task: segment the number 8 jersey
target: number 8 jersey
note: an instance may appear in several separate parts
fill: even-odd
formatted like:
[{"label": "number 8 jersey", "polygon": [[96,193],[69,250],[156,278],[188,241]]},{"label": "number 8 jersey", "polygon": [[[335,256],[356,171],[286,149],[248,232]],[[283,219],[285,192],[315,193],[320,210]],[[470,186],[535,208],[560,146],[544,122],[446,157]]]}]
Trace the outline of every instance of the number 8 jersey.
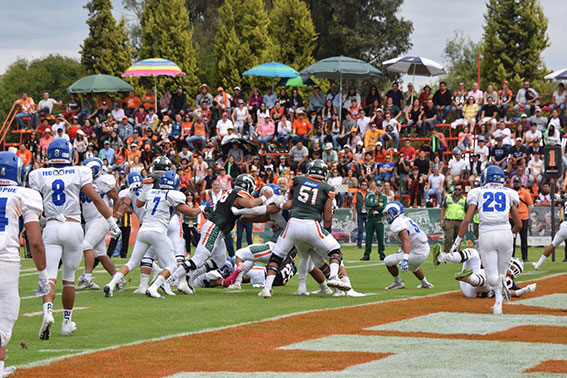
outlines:
[{"label": "number 8 jersey", "polygon": [[509,214],[512,204],[518,206],[519,202],[519,198],[518,194],[515,190],[499,185],[489,185],[491,184],[472,189],[469,193],[467,199],[467,203],[476,205],[479,216],[479,233],[491,231],[510,231],[511,227],[509,220]]},{"label": "number 8 jersey", "polygon": [[29,177],[30,187],[40,192],[43,196],[44,214],[46,218],[56,218],[64,222],[66,217],[79,221],[81,220],[80,197],[80,192],[83,186],[92,183],[92,174],[90,168],[82,166],[67,166],[59,168],[55,167],[37,169],[30,172]]}]

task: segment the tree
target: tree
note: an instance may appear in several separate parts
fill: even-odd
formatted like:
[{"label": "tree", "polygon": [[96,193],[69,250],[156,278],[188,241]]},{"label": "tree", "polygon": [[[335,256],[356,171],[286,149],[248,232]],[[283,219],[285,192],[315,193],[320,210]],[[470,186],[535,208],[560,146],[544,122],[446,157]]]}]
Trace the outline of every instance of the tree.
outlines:
[{"label": "tree", "polygon": [[136,51],[136,55],[137,55],[141,46],[141,21],[146,1],[147,0],[122,0],[123,6],[126,11],[130,13],[126,17],[129,33],[131,44]]},{"label": "tree", "polygon": [[544,49],[550,45],[548,36],[546,34],[548,23],[541,6],[537,0],[488,0],[487,9],[484,16],[485,20],[482,49],[483,59],[481,66],[482,77],[493,84],[505,79],[517,83],[525,79],[532,80],[543,75],[546,70],[541,55]]},{"label": "tree", "polygon": [[92,0],[84,6],[89,12],[87,23],[89,27],[89,35],[83,42],[81,49],[81,62],[88,73],[102,73],[117,76],[123,73],[131,64],[134,50],[130,44],[124,18],[117,23],[112,14],[112,4],[110,0]]},{"label": "tree", "polygon": [[192,42],[193,31],[189,23],[189,15],[183,0],[171,0],[165,1],[147,0],[142,19],[142,29],[140,55],[141,59],[156,57],[167,59],[175,62],[186,75],[184,79],[180,77],[175,78],[163,77],[158,80],[160,91],[176,83],[184,86],[189,93],[195,93],[199,84],[196,52]]},{"label": "tree", "polygon": [[317,34],[311,17],[311,13],[307,4],[300,0],[275,0],[273,4],[273,8],[270,13],[270,33],[273,44],[276,46],[273,57],[273,60],[287,64],[299,71],[314,62],[313,54],[317,38]]},{"label": "tree", "polygon": [[481,42],[473,42],[468,36],[464,36],[462,30],[454,31],[453,38],[447,40],[444,52],[444,57],[447,63],[445,67],[448,73],[442,80],[446,82],[449,89],[456,90],[460,81],[464,82],[466,87],[470,88],[473,82],[477,82],[477,56],[481,49]]}]

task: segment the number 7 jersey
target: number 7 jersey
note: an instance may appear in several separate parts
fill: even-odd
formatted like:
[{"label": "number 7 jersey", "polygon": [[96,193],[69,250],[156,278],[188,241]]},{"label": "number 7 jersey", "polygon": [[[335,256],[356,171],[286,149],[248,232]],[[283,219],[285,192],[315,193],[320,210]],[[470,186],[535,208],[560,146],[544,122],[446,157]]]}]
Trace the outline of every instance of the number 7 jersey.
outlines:
[{"label": "number 7 jersey", "polygon": [[298,176],[293,179],[292,184],[293,202],[291,210],[291,217],[299,219],[303,219],[321,221],[327,199],[333,199],[335,195],[334,187],[322,181],[306,176]]},{"label": "number 7 jersey", "polygon": [[479,216],[479,233],[490,231],[510,231],[511,227],[509,220],[509,215],[512,204],[518,206],[519,202],[519,198],[518,193],[514,190],[503,186],[491,184],[472,189],[468,194],[467,201],[468,205],[476,205]]}]

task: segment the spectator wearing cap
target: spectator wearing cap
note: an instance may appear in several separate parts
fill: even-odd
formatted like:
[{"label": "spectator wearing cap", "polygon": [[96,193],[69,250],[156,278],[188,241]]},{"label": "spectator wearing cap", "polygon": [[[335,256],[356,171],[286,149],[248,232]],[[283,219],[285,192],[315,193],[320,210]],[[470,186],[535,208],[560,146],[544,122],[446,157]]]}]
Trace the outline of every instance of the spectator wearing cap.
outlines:
[{"label": "spectator wearing cap", "polygon": [[177,86],[175,93],[171,96],[170,108],[170,112],[172,116],[182,111],[187,113],[187,97],[185,93],[184,94],[183,89],[181,86]]},{"label": "spectator wearing cap", "polygon": [[460,182],[454,185],[454,192],[446,196],[446,197],[441,208],[440,220],[441,219],[440,225],[444,230],[444,252],[447,253],[453,244],[458,234],[461,223],[465,217],[468,207],[466,199],[463,195],[463,186]]},{"label": "spectator wearing cap", "polygon": [[439,166],[433,166],[433,173],[429,175],[427,180],[427,184],[425,196],[425,200],[428,202],[431,196],[436,196],[437,200],[437,204],[438,208],[442,203],[442,201],[444,190],[443,191],[445,180],[445,176],[441,172]]},{"label": "spectator wearing cap", "polygon": [[[365,203],[368,213],[365,230],[366,235],[365,240],[365,249],[364,254],[361,260],[369,260],[371,253],[374,234],[377,236],[378,250],[379,257],[381,261],[385,258],[384,234],[383,213],[384,208],[388,202],[387,197],[382,192],[383,184],[380,180],[375,183],[370,183],[370,187],[368,195],[366,197]],[[361,235],[360,230],[358,235]]]},{"label": "spectator wearing cap", "polygon": [[100,107],[98,107],[97,111],[91,114],[87,119],[94,119],[95,123],[98,124],[105,122],[111,115],[109,107],[109,103],[105,100],[104,99],[101,103]]},{"label": "spectator wearing cap", "polygon": [[481,177],[482,171],[483,171],[485,167],[483,163],[479,158],[479,154],[472,154],[469,163],[469,168],[468,170],[469,174],[469,178],[468,180],[471,186],[476,179]]},{"label": "spectator wearing cap", "polygon": [[328,166],[333,167],[337,164],[339,160],[337,151],[333,149],[333,145],[330,142],[325,144],[325,146],[324,150],[322,154],[322,159]]},{"label": "spectator wearing cap", "polygon": [[111,113],[111,114],[115,122],[120,122],[123,116],[124,118],[125,114],[124,109],[120,108],[120,104],[119,102],[115,102],[113,103],[113,107]]},{"label": "spectator wearing cap", "polygon": [[274,172],[275,170],[273,164],[269,163],[271,164],[268,164],[264,165],[263,169],[264,173],[262,177],[262,181],[263,181],[267,184],[276,184],[276,186],[278,181],[278,177]]},{"label": "spectator wearing cap", "polygon": [[368,192],[368,182],[361,180],[359,189],[354,194],[352,204],[352,211],[353,221],[357,222],[357,226],[358,232],[356,246],[358,249],[362,248],[362,244],[363,234],[362,230],[366,230],[366,223],[368,216],[368,211],[366,205],[366,199]]},{"label": "spectator wearing cap", "polygon": [[509,160],[510,166],[510,174],[514,176],[517,172],[519,167],[525,168],[527,164],[527,151],[526,147],[522,144],[523,141],[521,137],[516,138],[514,146],[511,147],[510,152]]},{"label": "spectator wearing cap", "polygon": [[234,127],[231,125],[229,125],[227,129],[228,134],[223,137],[221,141],[221,145],[225,144],[229,142],[229,140],[238,138],[238,136],[234,131]]},{"label": "spectator wearing cap", "polygon": [[293,123],[292,131],[292,135],[295,134],[295,137],[293,137],[293,142],[296,143],[301,140],[304,145],[308,145],[309,137],[313,127],[309,120],[305,118],[303,110],[297,110],[297,119]]},{"label": "spectator wearing cap", "polygon": [[291,169],[296,172],[300,171],[304,172],[306,167],[309,151],[304,145],[302,139],[298,139],[295,145],[289,150],[290,162]]},{"label": "spectator wearing cap", "polygon": [[200,143],[201,151],[205,146],[207,139],[208,133],[208,129],[206,124],[202,121],[202,117],[200,113],[196,112],[194,114],[195,119],[192,124],[191,131],[191,136],[186,139],[186,141],[192,151],[195,152],[197,151],[193,143],[197,141]]},{"label": "spectator wearing cap", "polygon": [[237,108],[233,109],[231,118],[233,123],[235,132],[240,135],[243,135],[244,125],[245,121],[250,115],[248,109],[245,105],[244,100],[240,99],[236,100],[237,102]]},{"label": "spectator wearing cap", "polygon": [[274,124],[269,117],[265,117],[262,121],[259,121],[257,125],[255,130],[260,148],[264,150],[264,151],[268,151],[268,143],[273,140],[275,134],[276,128]]},{"label": "spectator wearing cap", "polygon": [[539,98],[539,94],[532,88],[530,86],[530,82],[526,79],[523,84],[523,88],[519,89],[515,98],[516,104],[513,108],[515,116],[518,117],[520,116],[520,110],[522,107],[529,118],[532,110],[535,108]]},{"label": "spectator wearing cap", "polygon": [[234,94],[233,96],[234,102],[238,102],[239,100],[243,100],[246,105],[247,100],[244,95],[240,87],[241,86],[235,86],[234,89]]},{"label": "spectator wearing cap", "polygon": [[215,109],[219,115],[225,112],[230,114],[231,110],[231,104],[232,96],[224,91],[224,88],[219,86],[217,89],[217,94],[213,100]]},{"label": "spectator wearing cap", "polygon": [[205,102],[210,109],[213,105],[213,97],[210,93],[210,90],[208,85],[204,83],[199,86],[198,93],[195,99],[195,105],[198,107],[202,105],[203,101],[205,101]]},{"label": "spectator wearing cap", "polygon": [[105,140],[103,144],[103,148],[99,153],[99,158],[102,160],[107,160],[108,164],[111,165],[114,163],[115,154],[115,150],[110,146],[110,142],[109,140]]},{"label": "spectator wearing cap", "polygon": [[547,117],[543,116],[542,117],[542,113],[541,108],[537,107],[535,107],[535,114],[530,117],[529,118],[530,124],[534,122],[537,126],[537,130],[541,131],[543,133],[546,129],[548,124],[548,120]]},{"label": "spectator wearing cap", "polygon": [[503,137],[499,135],[496,139],[496,144],[492,147],[490,156],[491,156],[490,163],[498,166],[504,171],[506,171],[508,164],[509,148],[503,144]]},{"label": "spectator wearing cap", "polygon": [[133,127],[131,125],[127,116],[123,116],[117,128],[118,136],[119,136],[121,140],[126,141],[133,135],[134,131]]},{"label": "spectator wearing cap", "polygon": [[[517,176],[513,180],[513,189],[517,191],[520,201],[518,205],[518,209],[522,223],[522,227],[519,232],[521,248],[522,259],[524,262],[528,262],[528,241],[529,219],[529,214],[530,210],[533,205],[533,200],[531,195],[529,191],[522,186],[521,178]],[[515,252],[516,240],[514,240],[513,247],[513,256],[515,256]],[[511,223],[513,221],[510,219]]]}]

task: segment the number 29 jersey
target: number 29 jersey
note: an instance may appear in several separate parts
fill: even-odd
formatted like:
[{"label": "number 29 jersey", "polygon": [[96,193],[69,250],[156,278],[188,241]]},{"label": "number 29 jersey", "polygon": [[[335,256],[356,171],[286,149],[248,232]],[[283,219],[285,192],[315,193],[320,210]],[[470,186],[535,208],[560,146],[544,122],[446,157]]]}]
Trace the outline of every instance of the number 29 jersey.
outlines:
[{"label": "number 29 jersey", "polygon": [[40,192],[43,196],[44,214],[46,218],[57,218],[61,221],[65,221],[65,218],[71,218],[78,221],[81,221],[80,197],[80,193],[83,186],[87,184],[91,184],[93,180],[90,168],[82,166],[69,166],[60,168],[54,167],[36,169],[30,172],[29,177],[30,187]]},{"label": "number 29 jersey", "polygon": [[491,231],[510,231],[511,227],[509,220],[509,214],[512,204],[518,206],[519,202],[519,198],[518,194],[515,190],[499,185],[485,185],[485,186],[474,188],[469,192],[467,199],[467,203],[476,205],[479,216],[479,233]]},{"label": "number 29 jersey", "polygon": [[333,199],[335,195],[334,187],[322,181],[306,176],[298,176],[293,179],[292,184],[293,202],[291,210],[291,217],[301,219],[321,221],[327,199]]}]

